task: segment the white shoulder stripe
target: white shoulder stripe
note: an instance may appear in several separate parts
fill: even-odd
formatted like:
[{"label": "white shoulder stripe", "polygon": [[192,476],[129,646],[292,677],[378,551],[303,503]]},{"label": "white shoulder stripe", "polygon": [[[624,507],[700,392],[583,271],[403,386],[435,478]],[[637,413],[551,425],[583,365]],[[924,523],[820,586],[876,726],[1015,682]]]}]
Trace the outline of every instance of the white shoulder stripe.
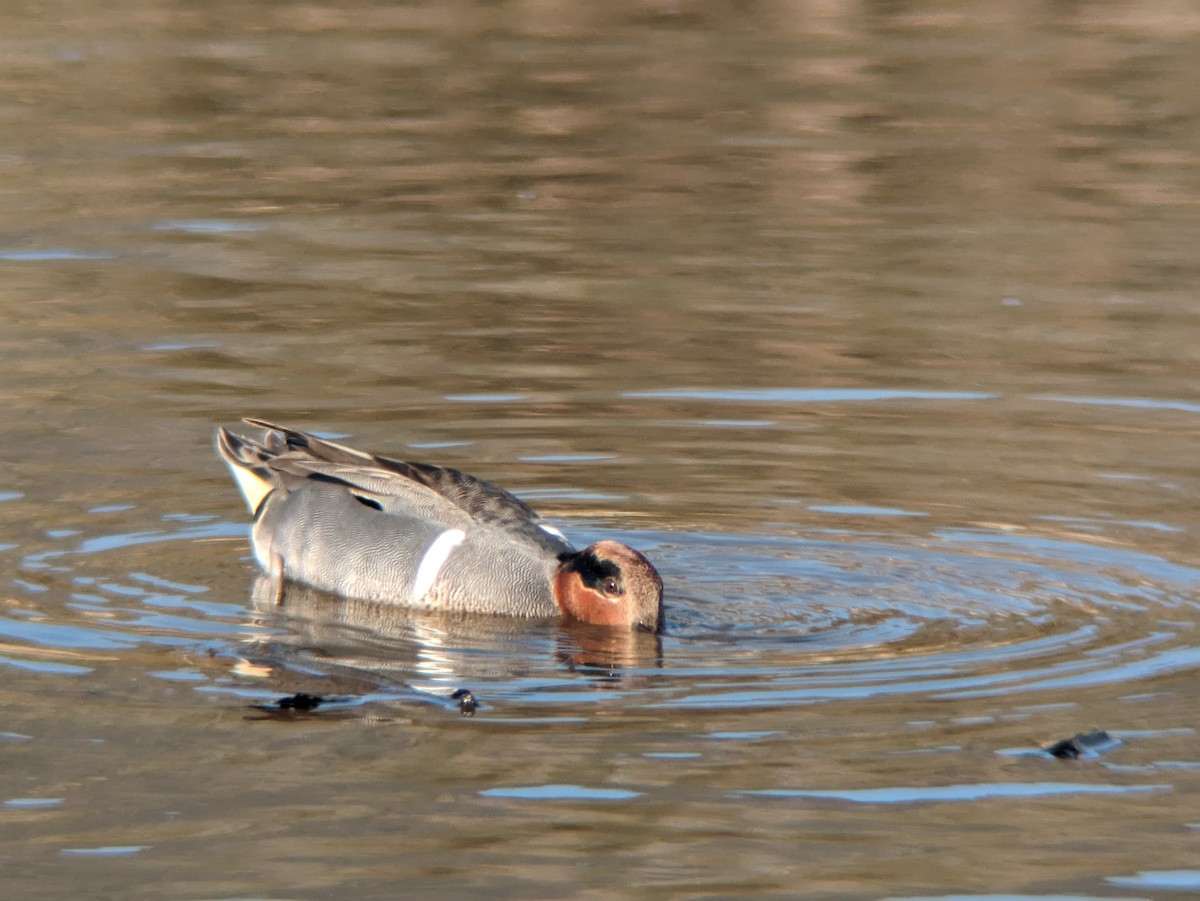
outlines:
[{"label": "white shoulder stripe", "polygon": [[555,527],[546,523],[539,523],[538,528],[550,535],[569,543],[565,535],[562,531]]},{"label": "white shoulder stripe", "polygon": [[437,535],[426,550],[420,562],[412,590],[412,602],[420,601],[429,593],[453,550],[465,540],[466,533],[459,529],[451,529]]}]

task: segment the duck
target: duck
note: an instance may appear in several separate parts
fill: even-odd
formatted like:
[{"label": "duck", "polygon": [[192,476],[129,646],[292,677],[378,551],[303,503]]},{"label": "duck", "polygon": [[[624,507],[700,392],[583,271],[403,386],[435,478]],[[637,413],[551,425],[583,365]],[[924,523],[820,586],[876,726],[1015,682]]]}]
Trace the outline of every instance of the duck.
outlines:
[{"label": "duck", "polygon": [[257,418],[242,420],[265,434],[255,439],[218,426],[215,443],[253,517],[251,540],[255,560],[273,584],[296,583],[345,598],[431,610],[565,620],[658,633],[664,628],[662,577],[644,555],[621,542],[602,539],[578,551],[560,531],[519,498],[487,480],[445,466],[392,459]]}]

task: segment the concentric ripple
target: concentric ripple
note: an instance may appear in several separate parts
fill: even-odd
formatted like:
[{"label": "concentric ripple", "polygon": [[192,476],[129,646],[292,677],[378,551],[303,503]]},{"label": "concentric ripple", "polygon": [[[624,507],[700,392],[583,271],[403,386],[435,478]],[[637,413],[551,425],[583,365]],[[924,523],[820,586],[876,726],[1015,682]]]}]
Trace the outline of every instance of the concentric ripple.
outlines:
[{"label": "concentric ripple", "polygon": [[938,698],[974,697],[1131,682],[1200,665],[1194,622],[1200,572],[1149,554],[1049,533],[945,529],[920,540],[862,534],[755,537],[718,535],[657,536],[662,545],[655,553],[666,571],[700,572],[688,562],[703,559],[703,575],[688,580],[692,594],[671,607],[672,637],[668,650],[674,672],[693,676],[687,691],[657,703],[685,707],[761,706],[918,693]]},{"label": "concentric ripple", "polygon": [[[6,549],[14,575],[8,607],[0,617],[1,666],[50,675],[88,675],[99,662],[118,660],[122,652],[146,646],[189,648],[235,641],[246,636],[249,625],[243,606],[212,599],[209,586],[184,578],[181,573],[197,575],[196,550],[216,541],[230,547],[243,536],[245,528],[185,515],[166,515],[160,528],[134,532],[106,530],[100,522],[93,528],[62,529],[49,533],[35,546],[12,545]],[[101,516],[109,511],[102,508],[88,512]]]},{"label": "concentric ripple", "polygon": [[[1066,530],[945,529],[914,537],[853,530],[764,536],[709,533],[625,532],[611,535],[644,549],[659,565],[668,586],[668,630],[661,639],[597,634],[557,624],[514,622],[502,618],[441,620],[399,611],[392,615],[338,601],[254,604],[253,576],[239,549],[245,527],[184,518],[166,521],[157,531],[108,535],[69,533],[47,539],[48,548],[8,550],[20,559],[17,589],[29,595],[0,619],[7,651],[0,663],[60,675],[86,673],[95,659],[116,657],[136,646],[225,648],[230,659],[248,656],[295,673],[357,673],[361,691],[412,689],[436,692],[485,683],[490,700],[556,704],[596,699],[595,684],[623,694],[627,703],[657,708],[753,708],[919,694],[935,699],[976,698],[1118,684],[1123,694],[1136,694],[1143,679],[1200,666],[1195,627],[1200,570]],[[197,683],[198,689],[242,691],[258,663],[221,674],[159,669],[157,678]],[[181,569],[217,556],[223,560],[220,597]]]}]

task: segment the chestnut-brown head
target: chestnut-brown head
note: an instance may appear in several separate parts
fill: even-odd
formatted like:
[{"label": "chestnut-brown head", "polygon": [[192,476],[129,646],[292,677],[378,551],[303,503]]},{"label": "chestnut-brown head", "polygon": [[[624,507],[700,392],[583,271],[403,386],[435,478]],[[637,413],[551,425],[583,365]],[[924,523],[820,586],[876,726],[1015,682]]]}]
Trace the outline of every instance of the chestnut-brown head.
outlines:
[{"label": "chestnut-brown head", "polygon": [[562,555],[554,580],[555,598],[563,614],[577,620],[599,625],[620,626],[658,632],[663,627],[662,580],[654,567],[642,554],[623,544],[611,541],[600,541],[578,552]]}]

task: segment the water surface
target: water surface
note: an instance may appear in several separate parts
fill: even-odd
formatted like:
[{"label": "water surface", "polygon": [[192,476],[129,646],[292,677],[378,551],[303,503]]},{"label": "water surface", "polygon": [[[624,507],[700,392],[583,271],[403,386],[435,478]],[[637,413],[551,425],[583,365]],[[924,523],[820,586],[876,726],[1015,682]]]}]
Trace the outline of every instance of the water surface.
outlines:
[{"label": "water surface", "polygon": [[[167,5],[131,2],[2,12],[0,204],[0,537],[4,883],[11,897],[444,897],[1179,898],[1195,892],[1200,762],[1196,749],[1200,390],[1199,122],[1193,87],[1200,19],[1175,4],[927,6],[553,4]],[[347,437],[374,450],[466,468],[515,490],[581,544],[606,536],[634,544],[658,564],[667,585],[668,628],[660,640],[547,623],[419,617],[294,592],[280,608],[257,585],[247,545],[247,514],[211,448],[212,428],[251,414]],[[1098,727],[1116,739],[1097,754],[1055,760],[1041,746]],[[264,709],[300,691],[327,700],[310,714]],[[480,702],[468,718],[451,695],[463,687]]]}]

